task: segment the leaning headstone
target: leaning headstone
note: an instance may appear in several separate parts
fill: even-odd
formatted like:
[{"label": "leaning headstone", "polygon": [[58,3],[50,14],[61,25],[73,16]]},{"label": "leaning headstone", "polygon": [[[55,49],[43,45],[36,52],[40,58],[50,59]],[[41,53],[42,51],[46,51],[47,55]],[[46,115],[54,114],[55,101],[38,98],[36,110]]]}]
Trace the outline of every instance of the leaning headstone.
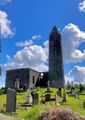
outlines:
[{"label": "leaning headstone", "polygon": [[38,101],[39,98],[38,93],[34,92],[32,95],[33,101],[33,105],[37,105],[39,100]]},{"label": "leaning headstone", "polygon": [[16,90],[10,89],[7,90],[7,94],[6,107],[6,112],[16,112]]}]

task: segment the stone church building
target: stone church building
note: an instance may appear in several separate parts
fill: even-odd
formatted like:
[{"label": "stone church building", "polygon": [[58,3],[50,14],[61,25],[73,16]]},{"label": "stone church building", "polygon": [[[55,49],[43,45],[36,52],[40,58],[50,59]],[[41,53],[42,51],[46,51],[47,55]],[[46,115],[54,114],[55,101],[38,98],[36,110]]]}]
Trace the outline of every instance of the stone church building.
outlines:
[{"label": "stone church building", "polygon": [[47,87],[48,76],[48,72],[42,72],[44,73],[38,72],[29,68],[21,68],[19,69],[7,70],[6,73],[6,84],[5,85],[6,89],[11,88],[13,88],[14,90],[16,82],[18,81],[19,83],[19,87],[22,88],[28,89],[30,86],[30,88],[37,87]]}]

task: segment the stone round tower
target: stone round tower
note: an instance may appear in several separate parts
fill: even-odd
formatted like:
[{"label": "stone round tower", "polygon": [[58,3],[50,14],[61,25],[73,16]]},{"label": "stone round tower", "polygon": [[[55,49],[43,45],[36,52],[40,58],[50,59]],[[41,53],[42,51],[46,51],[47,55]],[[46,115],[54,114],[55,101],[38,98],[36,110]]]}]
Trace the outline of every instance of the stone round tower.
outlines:
[{"label": "stone round tower", "polygon": [[64,80],[64,76],[63,63],[62,50],[61,35],[57,28],[55,27],[57,26],[54,26],[50,34],[49,39],[49,76],[50,86],[53,87],[60,88],[64,88],[65,81]]}]

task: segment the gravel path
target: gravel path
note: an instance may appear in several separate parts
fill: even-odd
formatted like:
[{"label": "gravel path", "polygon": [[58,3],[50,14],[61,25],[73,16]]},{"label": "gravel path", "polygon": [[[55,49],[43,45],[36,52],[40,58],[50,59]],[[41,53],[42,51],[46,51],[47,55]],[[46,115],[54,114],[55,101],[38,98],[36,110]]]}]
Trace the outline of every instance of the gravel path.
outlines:
[{"label": "gravel path", "polygon": [[0,114],[0,120],[20,120],[16,118],[11,118],[6,116],[2,114]]}]

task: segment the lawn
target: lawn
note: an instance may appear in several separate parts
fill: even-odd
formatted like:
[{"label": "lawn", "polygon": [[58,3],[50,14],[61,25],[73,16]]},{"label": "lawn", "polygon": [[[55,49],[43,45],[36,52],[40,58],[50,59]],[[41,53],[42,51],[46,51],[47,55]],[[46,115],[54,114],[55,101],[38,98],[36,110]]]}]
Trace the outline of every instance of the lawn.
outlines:
[{"label": "lawn", "polygon": [[[85,95],[81,95],[79,96],[79,100],[74,98],[74,97],[67,95],[67,102],[62,103],[62,99],[60,98],[58,98],[58,102],[61,104],[58,106],[55,105],[55,101],[50,101],[50,102],[45,104],[41,104],[41,102],[40,102],[42,99],[42,95],[46,93],[46,89],[44,88],[39,88],[37,91],[39,95],[39,105],[35,106],[32,107],[27,109],[28,108],[23,108],[21,107],[17,109],[17,113],[15,114],[10,114],[5,112],[6,100],[6,94],[4,94],[0,95],[0,112],[1,112],[9,116],[11,116],[19,118],[26,120],[37,120],[39,115],[42,111],[46,109],[55,107],[63,109],[62,108],[70,109],[83,115],[85,115],[85,111],[82,106],[83,100],[85,99]],[[28,94],[28,92],[24,92],[20,93],[17,93],[17,104],[20,105],[24,103],[25,101],[26,103],[26,97]],[[52,90],[51,97],[54,98],[56,93],[56,89],[54,88],[53,89],[52,87],[51,92]]]}]

